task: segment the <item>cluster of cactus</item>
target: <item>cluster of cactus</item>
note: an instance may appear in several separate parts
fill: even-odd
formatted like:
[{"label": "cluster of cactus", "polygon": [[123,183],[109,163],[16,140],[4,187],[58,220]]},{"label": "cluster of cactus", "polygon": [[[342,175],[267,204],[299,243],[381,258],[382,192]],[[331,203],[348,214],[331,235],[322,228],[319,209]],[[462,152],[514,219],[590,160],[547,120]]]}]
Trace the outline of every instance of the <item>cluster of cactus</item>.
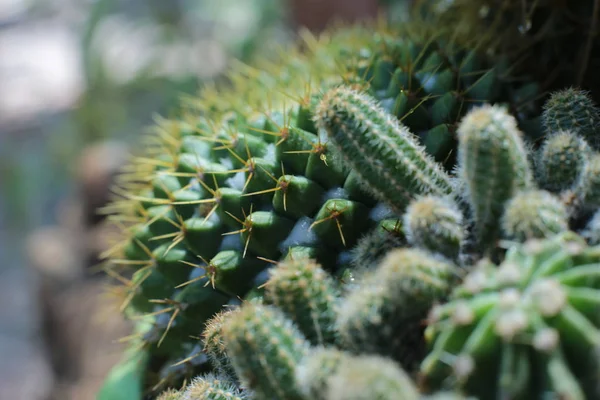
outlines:
[{"label": "cluster of cactus", "polygon": [[[302,44],[254,67],[239,65],[233,69],[227,87],[205,87],[199,98],[189,99],[180,117],[159,121],[138,155],[119,177],[115,202],[107,209],[121,233],[119,243],[107,253],[109,274],[122,283],[123,309],[144,327],[135,338],[148,362],[141,366],[145,389],[166,399],[371,399],[424,398],[434,391],[431,398],[458,398],[473,394],[481,398],[528,398],[550,393],[597,397],[583,369],[572,361],[594,348],[596,323],[589,311],[595,300],[595,257],[600,239],[600,141],[597,136],[600,113],[587,92],[572,87],[551,94],[542,111],[537,105],[538,86],[546,77],[515,77],[514,58],[494,43],[494,28],[479,36],[477,26],[456,28],[445,19],[421,20],[392,27],[384,24],[338,29],[319,38],[306,35]],[[548,297],[548,293],[564,297],[561,306],[573,308],[565,321],[539,308],[535,295]],[[538,286],[537,277],[551,286]]]},{"label": "cluster of cactus", "polygon": [[[150,324],[141,335],[141,347],[151,355],[145,385],[158,391],[211,368],[195,337],[206,321],[223,308],[262,295],[262,287],[272,262],[303,255],[314,258],[340,281],[353,281],[352,271],[377,264],[388,249],[406,242],[398,209],[384,197],[364,187],[360,169],[350,167],[314,115],[324,111],[320,93],[343,84],[374,97],[386,118],[396,120],[416,134],[411,155],[420,159],[411,169],[429,165],[440,180],[408,187],[406,193],[387,193],[410,200],[413,195],[444,185],[436,194],[450,193],[451,182],[444,171],[453,169],[458,122],[472,108],[489,102],[506,104],[519,112],[519,122],[536,136],[535,84],[511,77],[509,66],[491,52],[483,52],[490,38],[455,37],[429,23],[416,22],[393,29],[384,23],[371,27],[347,27],[317,39],[307,34],[302,45],[256,67],[240,65],[233,70],[227,88],[204,88],[200,97],[189,100],[179,118],[158,121],[153,134],[148,136],[142,151],[119,177],[116,193],[121,197],[108,207],[109,217],[120,229],[122,239],[107,253],[109,274],[122,282],[125,312]],[[415,184],[424,174],[406,169]]]},{"label": "cluster of cactus", "polygon": [[[388,250],[374,268],[352,268],[356,274],[351,284],[336,279],[306,254],[293,255],[271,268],[263,296],[217,315],[207,325],[201,340],[217,372],[200,376],[179,392],[170,392],[174,399],[252,398],[289,400],[464,398],[544,398],[548,396],[573,399],[598,398],[600,394],[596,381],[599,371],[600,320],[595,314],[600,302],[600,248],[585,242],[596,226],[595,182],[589,175],[598,154],[577,131],[576,121],[555,134],[550,130],[542,147],[531,151],[511,115],[503,107],[486,105],[471,110],[459,124],[457,172],[451,177],[419,146],[416,138],[369,95],[352,88],[336,87],[323,94],[315,109],[315,124],[326,131],[347,166],[362,165],[359,180],[371,194],[398,212],[404,243]],[[555,126],[557,115],[572,114],[578,103],[564,102],[556,109],[556,98],[585,96],[592,111],[596,108],[581,90],[569,89],[551,95],[542,118],[547,127]],[[579,170],[564,183],[547,190],[539,188],[549,181],[557,182],[575,164]],[[380,177],[392,171],[401,184],[385,184]],[[544,175],[535,172],[554,162]],[[563,164],[555,164],[555,157],[570,159]],[[573,152],[573,142],[586,151]],[[370,235],[381,239],[381,232],[373,231]]]}]

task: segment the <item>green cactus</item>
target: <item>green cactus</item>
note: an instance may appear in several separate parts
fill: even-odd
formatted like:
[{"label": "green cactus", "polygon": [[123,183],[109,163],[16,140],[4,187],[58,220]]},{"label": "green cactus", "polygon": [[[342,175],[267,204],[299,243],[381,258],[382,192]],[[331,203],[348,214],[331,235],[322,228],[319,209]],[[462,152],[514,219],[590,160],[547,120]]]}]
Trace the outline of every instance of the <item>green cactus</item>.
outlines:
[{"label": "green cactus", "polygon": [[569,229],[568,218],[568,214],[565,206],[559,199],[548,192],[540,190],[532,190],[518,193],[506,203],[505,210],[501,222],[504,234],[507,238],[523,242],[529,239],[542,238],[550,237],[554,235]]},{"label": "green cactus", "polygon": [[432,350],[422,363],[421,372],[428,388],[433,389],[450,385],[459,387],[483,400],[500,397],[517,398],[541,398],[546,393],[571,399],[597,398],[598,359],[596,353],[600,344],[599,320],[595,312],[600,296],[597,273],[600,268],[600,250],[595,247],[586,247],[584,239],[569,231],[545,240],[533,240],[510,248],[504,261],[497,267],[485,262],[466,277],[463,284],[456,288],[449,303],[432,308],[427,335],[432,344]]},{"label": "green cactus", "polygon": [[308,399],[321,400],[328,400],[328,386],[330,378],[337,372],[341,364],[345,363],[352,362],[352,355],[336,348],[326,347],[317,347],[312,349],[304,358],[296,370],[296,382],[303,396]]},{"label": "green cactus", "polygon": [[247,400],[252,398],[250,394],[238,388],[225,377],[212,374],[207,374],[196,378],[185,388],[185,389],[179,398],[173,400]]},{"label": "green cactus", "polygon": [[416,387],[406,372],[401,369],[396,363],[384,357],[368,355],[355,356],[350,362],[341,363],[334,374],[329,378],[326,400],[369,400],[373,399],[384,400],[418,400],[420,396]]},{"label": "green cactus", "polygon": [[581,203],[580,206],[585,209],[590,209],[594,210],[600,206],[600,154],[594,153],[585,165],[576,187],[575,193]]},{"label": "green cactus", "polygon": [[301,259],[284,261],[271,270],[271,277],[265,285],[265,301],[275,305],[287,315],[298,327],[305,336],[312,344],[324,345],[335,341],[335,330],[334,330],[337,289],[331,276],[312,260],[305,258]]},{"label": "green cactus", "polygon": [[292,323],[277,308],[251,303],[247,303],[227,321],[223,333],[227,352],[230,356],[236,372],[241,381],[242,385],[254,391],[258,397],[263,398],[289,400],[302,399],[295,382],[295,371],[300,361],[308,351],[308,343],[304,337]]},{"label": "green cactus", "polygon": [[536,159],[536,170],[541,187],[551,192],[558,193],[572,189],[585,166],[590,156],[590,151],[586,141],[578,135],[569,131],[561,131],[548,137],[542,146]]},{"label": "green cactus", "polygon": [[362,237],[352,251],[351,267],[353,271],[364,271],[374,269],[390,250],[402,247],[406,244],[405,236],[402,227],[401,219],[397,219],[393,221],[387,220],[383,220],[379,229],[373,230]]},{"label": "green cactus", "polygon": [[338,87],[326,92],[315,111],[315,115],[317,127],[325,130],[341,154],[346,165],[353,169],[358,177],[374,196],[397,210],[402,210],[416,195],[423,194],[449,195],[452,190],[449,176],[433,160],[419,144],[418,139],[380,106],[376,102],[371,96],[346,87]]},{"label": "green cactus", "polygon": [[521,133],[518,129],[514,118],[503,107],[486,105],[473,110],[461,121],[458,131],[459,139],[458,156],[459,176],[466,186],[466,197],[471,210],[479,243],[482,248],[488,251],[494,247],[499,235],[499,225],[505,203],[519,191],[531,187],[533,183],[526,150]]},{"label": "green cactus", "polygon": [[182,393],[178,391],[171,389],[169,389],[160,394],[160,396],[156,399],[159,400],[182,400]]},{"label": "green cactus", "polygon": [[432,253],[441,255],[451,260],[457,260],[462,243],[465,237],[465,229],[462,213],[452,201],[434,196],[426,196],[412,201],[406,210],[403,220],[408,243],[415,247],[425,249]]},{"label": "green cactus", "polygon": [[457,273],[456,267],[448,262],[434,257],[423,251],[414,249],[398,249],[390,251],[378,268],[363,278],[359,286],[344,297],[340,303],[337,326],[343,347],[358,352],[380,354],[390,357],[400,362],[402,366],[410,370],[423,355],[424,347],[422,336],[421,322],[433,304],[443,299],[449,292]]},{"label": "green cactus", "polygon": [[598,138],[598,130],[600,127],[600,111],[587,92],[576,88],[570,88],[554,92],[544,105],[544,109],[542,121],[547,131],[552,132],[569,131],[582,137],[596,150],[600,150],[600,141]]}]

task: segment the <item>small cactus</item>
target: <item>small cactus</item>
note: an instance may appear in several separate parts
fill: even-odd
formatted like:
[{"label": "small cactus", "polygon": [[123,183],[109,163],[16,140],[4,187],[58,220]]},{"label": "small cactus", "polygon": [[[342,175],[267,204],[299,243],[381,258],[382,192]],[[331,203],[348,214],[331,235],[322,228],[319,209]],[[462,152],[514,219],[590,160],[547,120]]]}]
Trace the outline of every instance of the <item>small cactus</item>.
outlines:
[{"label": "small cactus", "polygon": [[247,393],[237,387],[225,377],[212,374],[207,374],[195,378],[186,388],[180,398],[174,400],[247,400],[251,398]]},{"label": "small cactus", "polygon": [[335,341],[335,332],[334,328],[336,300],[337,291],[335,287],[333,278],[316,263],[312,260],[305,258],[283,261],[271,270],[271,276],[265,286],[265,300],[276,306],[285,313],[287,317],[291,319],[310,342],[316,345],[324,345]]},{"label": "small cactus", "polygon": [[481,247],[486,250],[493,248],[499,235],[499,225],[505,203],[520,190],[530,187],[533,182],[525,146],[515,120],[503,107],[486,105],[472,110],[463,118],[458,129],[459,143],[458,151],[459,175],[466,185],[466,196],[472,212],[475,224],[475,230]]},{"label": "small cactus", "polygon": [[216,314],[207,321],[203,333],[204,351],[215,368],[218,373],[223,376],[229,377],[229,379],[234,380],[236,376],[234,368],[231,364],[231,361],[227,353],[223,335],[223,330],[225,322],[239,309],[226,309]]},{"label": "small cactus", "polygon": [[345,163],[350,167],[377,198],[398,210],[402,209],[417,195],[430,193],[443,196],[451,193],[450,179],[418,143],[418,139],[378,104],[375,99],[368,95],[346,87],[338,87],[326,92],[315,111],[316,125],[327,132],[330,139],[339,150]]},{"label": "small cactus", "polygon": [[507,238],[523,242],[529,239],[542,238],[547,238],[564,231],[569,230],[567,209],[560,200],[547,191],[535,190],[517,193],[513,198],[507,202],[501,223],[504,234]]},{"label": "small cactus", "polygon": [[321,400],[329,400],[327,397],[327,391],[330,378],[336,373],[341,364],[351,362],[352,355],[335,348],[328,348],[319,347],[311,349],[310,353],[306,356],[296,370],[296,378],[297,384],[306,399]]},{"label": "small cactus", "polygon": [[583,137],[596,150],[600,150],[600,141],[598,138],[598,130],[600,126],[600,111],[592,100],[587,92],[576,88],[568,88],[566,89],[554,92],[544,105],[544,111],[542,117],[542,121],[547,131],[553,133],[561,131],[569,131]]},{"label": "small cactus", "polygon": [[548,137],[543,144],[536,161],[538,180],[542,188],[555,193],[559,193],[571,189],[576,182],[590,156],[590,150],[588,144],[581,136],[569,131],[561,131]]},{"label": "small cactus", "polygon": [[596,153],[591,156],[589,160],[585,165],[575,190],[575,193],[578,197],[584,209],[595,209],[600,206],[600,154]]},{"label": "small cactus", "polygon": [[355,357],[347,362],[340,364],[336,371],[329,379],[326,399],[331,400],[419,400],[420,396],[418,390],[407,373],[400,368],[396,363],[385,357],[369,355],[362,355]]},{"label": "small cactus", "polygon": [[369,232],[359,240],[356,246],[352,251],[352,255],[351,264],[353,269],[359,271],[364,271],[376,268],[376,267],[389,251],[404,246],[406,242],[400,221],[401,220],[397,220],[392,228],[388,229],[387,227],[383,226],[379,229]]},{"label": "small cactus", "polygon": [[268,306],[250,303],[243,304],[241,309],[228,320],[223,332],[227,350],[242,385],[254,391],[259,398],[267,398],[277,400],[301,400],[302,398],[295,383],[295,371],[298,364],[308,351],[308,344],[306,340],[293,324],[276,308]]},{"label": "small cactus", "polygon": [[341,302],[337,323],[342,347],[355,351],[385,355],[398,361],[404,367],[410,370],[423,354],[424,346],[422,339],[423,328],[421,322],[433,304],[443,299],[449,292],[456,273],[455,267],[450,263],[434,257],[423,251],[415,249],[398,249],[390,252],[375,271],[371,272],[363,278],[359,287],[348,294]]},{"label": "small cactus", "polygon": [[160,394],[157,398],[157,400],[182,400],[183,398],[183,394],[179,391],[171,389],[168,389]]},{"label": "small cactus", "polygon": [[450,200],[433,196],[426,196],[410,203],[405,213],[403,218],[406,237],[409,244],[419,248],[425,249],[435,254],[439,254],[452,260],[457,260],[462,242],[465,236],[465,230],[463,221],[463,217],[460,211]]}]

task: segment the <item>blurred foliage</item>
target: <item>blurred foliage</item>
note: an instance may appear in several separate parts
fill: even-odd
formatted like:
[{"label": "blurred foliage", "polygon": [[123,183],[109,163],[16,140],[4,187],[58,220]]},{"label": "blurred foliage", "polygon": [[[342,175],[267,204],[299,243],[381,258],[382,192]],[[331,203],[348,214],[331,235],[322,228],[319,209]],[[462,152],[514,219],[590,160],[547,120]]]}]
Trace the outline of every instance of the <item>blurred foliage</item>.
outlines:
[{"label": "blurred foliage", "polygon": [[[287,40],[285,1],[277,0],[90,0],[86,22],[79,28],[81,62],[84,76],[84,91],[73,109],[51,115],[40,115],[37,119],[6,133],[0,132],[3,143],[0,147],[0,181],[2,188],[0,203],[0,226],[14,231],[25,232],[37,225],[55,223],[56,205],[75,189],[72,179],[78,168],[77,160],[85,146],[98,141],[113,139],[129,143],[151,123],[154,115],[169,115],[183,94],[196,92],[204,80],[217,80],[231,58],[246,61],[263,50],[260,46],[266,39]],[[40,7],[36,7],[32,14],[40,14]]]}]

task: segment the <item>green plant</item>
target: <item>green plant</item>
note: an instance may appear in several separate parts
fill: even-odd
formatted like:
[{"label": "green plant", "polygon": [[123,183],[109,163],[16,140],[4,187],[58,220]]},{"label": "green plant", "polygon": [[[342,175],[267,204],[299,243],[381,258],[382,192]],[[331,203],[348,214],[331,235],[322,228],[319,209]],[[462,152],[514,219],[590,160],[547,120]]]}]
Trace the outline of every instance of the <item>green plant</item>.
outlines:
[{"label": "green plant", "polygon": [[514,398],[537,398],[546,392],[573,399],[596,398],[598,394],[595,378],[598,370],[597,351],[600,340],[596,311],[599,296],[597,274],[600,259],[597,247],[587,247],[583,240],[570,232],[565,232],[548,241],[531,240],[520,246],[511,247],[502,263],[497,267],[489,263],[483,263],[466,277],[464,283],[455,290],[451,300],[446,304],[432,309],[428,335],[434,343],[433,349],[423,363],[422,371],[429,387],[458,386],[482,399],[495,398],[499,395]]}]

